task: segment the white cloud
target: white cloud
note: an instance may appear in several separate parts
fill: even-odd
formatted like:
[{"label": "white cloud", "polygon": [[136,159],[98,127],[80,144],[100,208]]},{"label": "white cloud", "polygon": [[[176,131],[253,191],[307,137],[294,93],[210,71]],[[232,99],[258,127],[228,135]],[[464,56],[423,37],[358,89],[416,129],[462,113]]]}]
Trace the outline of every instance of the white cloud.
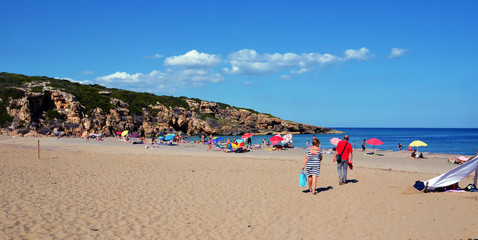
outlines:
[{"label": "white cloud", "polygon": [[[295,75],[311,72],[323,67],[339,64],[353,59],[366,60],[370,58],[370,52],[367,48],[363,47],[357,50],[351,49],[346,50],[343,57],[336,56],[328,53],[267,53],[261,54],[253,49],[243,49],[229,54],[226,61],[223,61],[219,55],[205,53],[201,53],[195,50],[191,50],[183,55],[168,57],[164,60],[164,65],[168,67],[160,71],[156,69],[149,73],[128,73],[119,71],[109,75],[97,77],[94,82],[98,83],[111,87],[120,88],[138,91],[170,93],[180,91],[184,88],[199,87],[224,81],[224,77],[213,68],[223,63],[222,73],[233,74],[248,76],[261,75],[279,73],[279,80],[290,80]],[[246,85],[253,84],[253,81],[245,81],[241,84]],[[161,54],[157,54],[152,57],[163,57]]]},{"label": "white cloud", "polygon": [[244,49],[239,51],[231,53],[228,57],[231,67],[230,69],[226,68],[223,69],[224,72],[230,74],[253,75],[260,75],[272,73],[276,72],[282,69],[289,68],[296,66],[301,58],[296,54],[292,53],[280,54],[281,53],[269,54],[267,53],[262,55],[258,54],[255,50],[251,49]]},{"label": "white cloud", "polygon": [[213,55],[205,53],[200,53],[195,50],[191,50],[185,54],[177,56],[171,57],[166,58],[164,62],[165,65],[170,66],[188,68],[211,68],[217,65],[222,62],[221,57],[216,55]]},{"label": "white cloud", "polygon": [[158,59],[163,57],[163,55],[161,54],[157,54],[159,53],[155,54],[152,56],[144,56],[145,59]]},{"label": "white cloud", "polygon": [[392,59],[399,58],[406,52],[410,50],[406,49],[396,48],[392,48],[391,53],[388,57],[388,58]]},{"label": "white cloud", "polygon": [[109,75],[95,78],[97,82],[113,87],[119,87],[139,91],[145,91],[150,92],[155,89],[164,92],[170,92],[178,87],[197,87],[202,86],[206,83],[216,83],[224,80],[223,76],[210,70],[198,69],[190,69],[182,70],[168,69],[167,73],[155,70],[148,74],[138,73],[134,74],[130,74],[123,72],[117,72]]},{"label": "white cloud", "polygon": [[252,49],[245,49],[232,53],[228,56],[230,68],[223,68],[223,72],[229,74],[234,74],[250,76],[251,75],[261,75],[273,73],[286,70],[293,74],[301,74],[309,72],[319,67],[324,67],[329,65],[336,64],[352,59],[368,60],[368,57],[369,50],[363,47],[362,49],[356,50],[350,49],[345,52],[345,57],[343,58],[326,53],[325,54],[317,53],[304,53],[300,54],[292,53],[287,53],[283,54],[279,53],[269,54],[270,53],[260,54]]},{"label": "white cloud", "polygon": [[54,77],[54,79],[65,80],[67,80],[71,82],[75,82],[83,84],[94,84],[94,82],[90,80],[79,81],[71,78],[64,77],[62,78],[58,77]]},{"label": "white cloud", "polygon": [[90,75],[94,74],[94,71],[92,70],[86,70],[81,73],[85,75]]},{"label": "white cloud", "polygon": [[217,83],[225,80],[222,75],[218,73],[213,72],[212,70],[198,69],[187,69],[185,70],[174,70],[168,74],[168,78],[170,78],[181,85],[186,86],[191,84],[194,86],[201,86],[208,82],[213,83]]},{"label": "white cloud", "polygon": [[130,74],[123,72],[116,72],[116,73],[101,77],[97,77],[96,80],[101,82],[108,83],[137,83],[141,80],[140,79],[145,77],[145,75],[141,73],[131,74]]},{"label": "white cloud", "polygon": [[291,75],[282,75],[278,77],[280,78],[278,79],[283,80],[290,80],[291,79]]},{"label": "white cloud", "polygon": [[351,59],[366,60],[371,56],[367,55],[369,54],[370,50],[364,47],[363,47],[358,50],[350,49],[349,49],[345,51],[345,59],[347,60]]}]

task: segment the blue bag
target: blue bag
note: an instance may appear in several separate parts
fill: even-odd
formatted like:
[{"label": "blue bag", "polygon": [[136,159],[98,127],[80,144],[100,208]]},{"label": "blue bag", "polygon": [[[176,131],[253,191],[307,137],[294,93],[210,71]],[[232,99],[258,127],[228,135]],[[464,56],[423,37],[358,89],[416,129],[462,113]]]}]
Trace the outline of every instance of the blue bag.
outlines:
[{"label": "blue bag", "polygon": [[307,184],[307,177],[303,169],[300,173],[299,178],[299,183],[300,187],[305,187]]}]

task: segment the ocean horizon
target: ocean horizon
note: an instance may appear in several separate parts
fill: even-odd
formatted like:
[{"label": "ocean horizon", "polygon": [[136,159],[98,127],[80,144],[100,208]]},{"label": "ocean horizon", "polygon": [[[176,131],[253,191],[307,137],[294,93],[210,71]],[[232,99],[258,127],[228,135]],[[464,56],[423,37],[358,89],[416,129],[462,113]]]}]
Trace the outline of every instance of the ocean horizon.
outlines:
[{"label": "ocean horizon", "polygon": [[[477,154],[478,148],[478,128],[361,128],[333,127],[331,128],[344,132],[343,134],[315,134],[316,138],[320,140],[321,144],[321,148],[331,149],[335,146],[330,143],[330,139],[336,137],[342,139],[345,134],[349,135],[349,141],[352,145],[355,141],[355,148],[360,149],[362,144],[362,140],[366,139],[375,138],[379,139],[385,144],[376,146],[366,144],[367,151],[371,151],[373,147],[376,149],[384,151],[398,151],[398,144],[403,144],[403,151],[408,151],[408,145],[415,140],[420,140],[428,144],[428,146],[418,148],[418,152],[440,153],[466,155],[473,155]],[[306,148],[306,141],[310,142],[314,134],[295,134],[292,139],[294,147]],[[269,140],[274,135],[254,135],[252,138],[252,144],[262,143],[263,139]],[[234,139],[238,139],[242,136],[213,136],[218,137],[222,137],[225,141],[227,138]],[[200,139],[196,135],[188,138],[189,140],[194,141]]]}]

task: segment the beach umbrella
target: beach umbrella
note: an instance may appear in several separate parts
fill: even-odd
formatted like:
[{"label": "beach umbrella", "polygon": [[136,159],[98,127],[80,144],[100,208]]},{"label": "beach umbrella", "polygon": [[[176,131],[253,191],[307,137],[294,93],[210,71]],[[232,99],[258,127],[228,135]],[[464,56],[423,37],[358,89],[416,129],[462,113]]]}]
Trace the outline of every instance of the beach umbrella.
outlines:
[{"label": "beach umbrella", "polygon": [[214,144],[224,139],[220,137],[215,137],[214,136],[213,141]]},{"label": "beach umbrella", "polygon": [[270,140],[272,144],[272,145],[276,145],[280,142],[284,140],[279,134],[276,135],[270,138]]},{"label": "beach umbrella", "polygon": [[417,147],[418,150],[418,147],[422,146],[426,146],[428,145],[424,142],[419,140],[416,140],[409,144],[410,147]]},{"label": "beach umbrella", "polygon": [[128,134],[128,130],[126,130],[122,132],[121,135],[123,137],[127,135]]},{"label": "beach umbrella", "polygon": [[119,135],[123,133],[121,131],[117,131],[116,134]]},{"label": "beach umbrella", "polygon": [[251,133],[247,133],[243,135],[241,135],[243,136],[240,138],[245,139],[252,137],[254,135]]},{"label": "beach umbrella", "polygon": [[167,134],[164,138],[165,141],[168,141],[174,138],[175,136],[175,134]]},{"label": "beach umbrella", "polygon": [[412,142],[412,144],[411,142],[409,146],[415,147],[426,146],[428,145],[424,142],[419,140],[416,140]]},{"label": "beach umbrella", "polygon": [[335,137],[330,139],[331,144],[336,145],[341,141],[339,138]]},{"label": "beach umbrella", "polygon": [[366,142],[367,144],[372,145],[373,145],[373,149],[372,153],[374,153],[374,146],[377,145],[382,145],[383,143],[382,141],[376,138],[370,138],[372,139],[368,139]]},{"label": "beach umbrella", "polygon": [[244,147],[244,143],[243,142],[235,143],[234,142],[230,144],[232,148]]},{"label": "beach umbrella", "polygon": [[281,138],[285,139],[281,141],[282,144],[286,144],[292,140],[292,134],[286,134]]}]

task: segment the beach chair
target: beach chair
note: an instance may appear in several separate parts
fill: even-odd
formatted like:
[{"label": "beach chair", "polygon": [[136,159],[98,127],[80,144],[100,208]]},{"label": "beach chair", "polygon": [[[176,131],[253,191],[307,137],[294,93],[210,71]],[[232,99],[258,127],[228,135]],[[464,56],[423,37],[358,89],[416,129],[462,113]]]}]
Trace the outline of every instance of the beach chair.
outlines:
[{"label": "beach chair", "polygon": [[222,145],[218,143],[217,142],[214,146],[214,149],[212,150],[219,151],[224,151],[225,150],[225,146]]}]

